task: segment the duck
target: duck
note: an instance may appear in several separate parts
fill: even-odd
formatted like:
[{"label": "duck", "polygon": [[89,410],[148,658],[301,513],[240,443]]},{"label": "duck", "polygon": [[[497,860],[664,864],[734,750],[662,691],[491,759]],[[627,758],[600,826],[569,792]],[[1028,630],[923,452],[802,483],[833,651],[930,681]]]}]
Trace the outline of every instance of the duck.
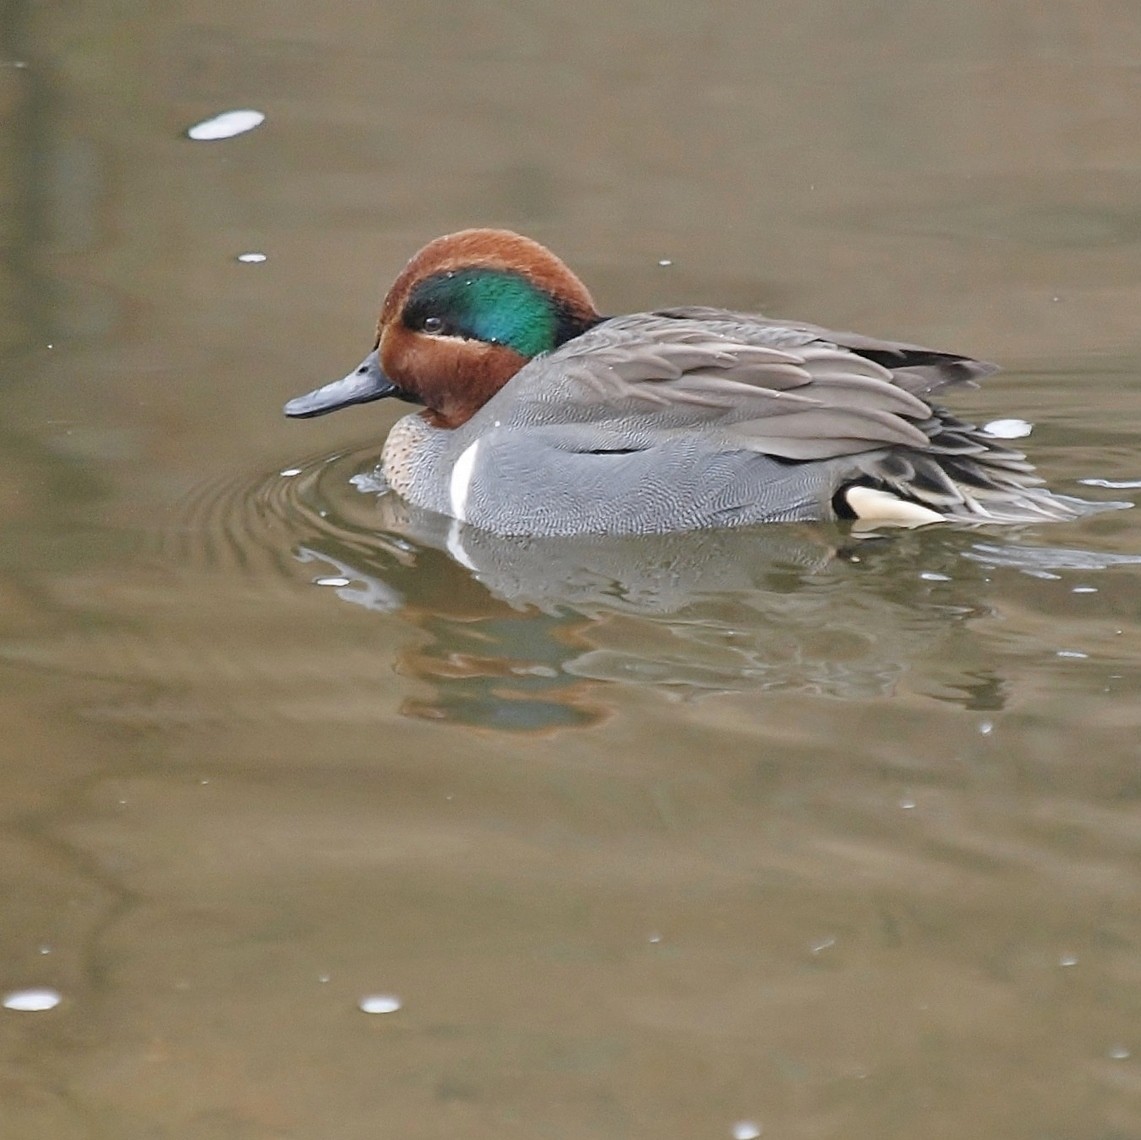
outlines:
[{"label": "duck", "polygon": [[527,236],[483,227],[437,237],[412,256],[384,297],[372,349],[352,373],[287,402],[284,414],[301,419],[388,397],[419,406],[392,425],[377,469],[388,489],[415,506],[497,535],[525,537],[658,534],[782,522],[858,520],[862,525],[918,526],[936,522],[1021,523],[1071,519],[1077,502],[1047,490],[1025,456],[937,403],[950,389],[974,386],[998,366],[962,355],[729,309],[686,306],[609,317],[601,315],[585,285],[558,256]]}]

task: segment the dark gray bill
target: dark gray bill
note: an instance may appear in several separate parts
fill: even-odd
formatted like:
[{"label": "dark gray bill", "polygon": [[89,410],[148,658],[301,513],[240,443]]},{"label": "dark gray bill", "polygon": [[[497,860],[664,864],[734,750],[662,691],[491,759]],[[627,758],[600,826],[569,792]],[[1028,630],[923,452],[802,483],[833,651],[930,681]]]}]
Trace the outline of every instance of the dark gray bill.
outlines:
[{"label": "dark gray bill", "polygon": [[374,349],[355,370],[341,379],[325,385],[309,393],[289,400],[284,407],[285,414],[290,417],[303,418],[321,415],[350,405],[364,403],[394,395],[399,395],[399,391],[383,373],[379,364],[378,353]]}]

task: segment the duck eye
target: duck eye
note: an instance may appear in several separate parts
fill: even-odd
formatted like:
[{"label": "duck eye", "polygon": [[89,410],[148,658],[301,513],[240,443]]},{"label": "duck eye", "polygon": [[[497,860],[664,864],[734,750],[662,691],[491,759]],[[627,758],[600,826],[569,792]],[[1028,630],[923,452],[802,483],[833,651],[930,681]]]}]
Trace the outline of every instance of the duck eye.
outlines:
[{"label": "duck eye", "polygon": [[429,316],[424,319],[422,323],[422,330],[429,334],[438,334],[443,332],[444,328],[444,323],[443,319],[437,316]]}]

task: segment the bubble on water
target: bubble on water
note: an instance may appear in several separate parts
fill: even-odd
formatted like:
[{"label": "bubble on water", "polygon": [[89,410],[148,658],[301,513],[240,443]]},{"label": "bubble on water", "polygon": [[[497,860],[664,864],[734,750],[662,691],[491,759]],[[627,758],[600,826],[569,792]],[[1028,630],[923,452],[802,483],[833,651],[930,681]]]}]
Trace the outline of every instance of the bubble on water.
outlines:
[{"label": "bubble on water", "polygon": [[757,1122],[746,1120],[736,1122],[732,1127],[731,1134],[734,1140],[757,1140],[762,1134],[762,1126]]},{"label": "bubble on water", "polygon": [[673,265],[672,259],[663,258],[658,260],[658,265],[661,267],[669,267]]},{"label": "bubble on water", "polygon": [[248,264],[259,264],[267,261],[267,254],[252,251],[239,254],[236,259],[238,262]]},{"label": "bubble on water", "polygon": [[983,735],[990,735],[994,729],[994,724],[990,721],[982,721],[978,727],[978,732]]},{"label": "bubble on water", "polygon": [[358,1008],[363,1012],[371,1014],[383,1014],[395,1012],[402,1008],[402,1001],[394,995],[388,994],[371,994],[361,998],[358,1003]]},{"label": "bubble on water", "polygon": [[991,421],[984,425],[983,430],[989,435],[995,438],[1008,439],[1014,439],[1028,437],[1032,432],[1034,426],[1027,421],[1017,418],[1005,418]]},{"label": "bubble on water", "polygon": [[254,129],[262,124],[266,117],[264,113],[250,109],[237,109],[224,112],[196,124],[187,129],[186,136],[195,141],[213,141],[231,138]]},{"label": "bubble on water", "polygon": [[17,1011],[33,1012],[51,1010],[60,1004],[62,997],[58,991],[47,987],[33,987],[27,989],[12,991],[4,995],[2,1003],[4,1008]]}]

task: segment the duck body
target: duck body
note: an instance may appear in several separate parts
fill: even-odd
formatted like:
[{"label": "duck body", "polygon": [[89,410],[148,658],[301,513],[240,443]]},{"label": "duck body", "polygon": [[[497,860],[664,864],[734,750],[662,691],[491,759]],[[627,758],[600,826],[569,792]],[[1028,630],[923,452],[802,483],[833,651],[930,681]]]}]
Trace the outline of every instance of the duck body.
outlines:
[{"label": "duck body", "polygon": [[994,366],[964,357],[720,308],[677,308],[602,319],[582,284],[548,250],[506,231],[475,230],[435,240],[413,259],[385,298],[374,350],[353,374],[288,403],[286,414],[306,417],[390,394],[425,406],[394,424],[381,455],[381,471],[392,490],[415,505],[503,535],[646,534],[780,522],[845,518],[914,525],[937,521],[1020,522],[1073,518],[1074,505],[1042,488],[1025,457],[944,411],[932,398],[994,372]]}]

